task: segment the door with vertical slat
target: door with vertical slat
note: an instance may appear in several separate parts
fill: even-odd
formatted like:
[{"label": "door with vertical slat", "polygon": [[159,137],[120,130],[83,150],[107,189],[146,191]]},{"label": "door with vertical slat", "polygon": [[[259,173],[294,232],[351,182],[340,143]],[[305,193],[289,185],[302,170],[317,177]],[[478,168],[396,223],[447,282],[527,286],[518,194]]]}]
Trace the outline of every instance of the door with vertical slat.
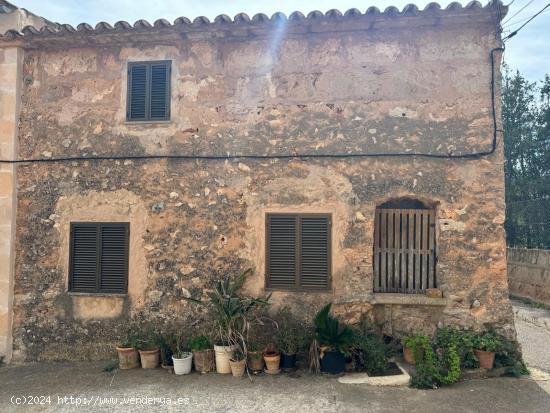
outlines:
[{"label": "door with vertical slat", "polygon": [[373,267],[374,271],[374,291],[392,293],[423,293],[428,288],[436,288],[435,219],[435,211],[431,209],[397,209],[377,208],[375,214],[374,245]]}]

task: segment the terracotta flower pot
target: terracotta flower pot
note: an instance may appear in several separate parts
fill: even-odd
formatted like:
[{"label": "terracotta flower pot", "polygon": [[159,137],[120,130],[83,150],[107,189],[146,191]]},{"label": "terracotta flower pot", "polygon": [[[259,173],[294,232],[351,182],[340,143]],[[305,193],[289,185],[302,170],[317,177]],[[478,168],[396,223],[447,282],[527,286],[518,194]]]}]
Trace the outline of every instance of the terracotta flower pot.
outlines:
[{"label": "terracotta flower pot", "polygon": [[413,349],[405,346],[403,348],[403,354],[405,362],[409,363],[407,364],[415,365],[415,359]]},{"label": "terracotta flower pot", "polygon": [[139,350],[142,368],[149,369],[155,368],[159,365],[160,353],[159,347],[154,349],[146,350]]},{"label": "terracotta flower pot", "polygon": [[232,375],[235,377],[241,377],[244,375],[246,364],[246,360],[244,359],[242,360],[237,361],[231,360],[229,362],[230,366]]},{"label": "terracotta flower pot", "polygon": [[255,371],[262,371],[264,367],[264,360],[262,355],[261,352],[257,351],[249,351],[248,354],[248,366],[250,370]]},{"label": "terracotta flower pot", "polygon": [[139,367],[139,356],[138,351],[134,348],[125,348],[116,346],[116,349],[118,353],[119,361],[119,369],[130,369]]},{"label": "terracotta flower pot", "polygon": [[276,373],[279,371],[280,359],[280,354],[277,352],[267,352],[265,353],[264,354],[264,359],[266,364],[267,370],[270,373]]},{"label": "terracotta flower pot", "polygon": [[480,367],[486,369],[492,369],[494,364],[495,354],[495,352],[491,352],[479,350],[475,349],[474,352],[476,357],[479,361]]},{"label": "terracotta flower pot", "polygon": [[193,351],[195,369],[199,372],[204,373],[212,371],[214,368],[214,352],[211,348],[206,350],[198,351]]}]

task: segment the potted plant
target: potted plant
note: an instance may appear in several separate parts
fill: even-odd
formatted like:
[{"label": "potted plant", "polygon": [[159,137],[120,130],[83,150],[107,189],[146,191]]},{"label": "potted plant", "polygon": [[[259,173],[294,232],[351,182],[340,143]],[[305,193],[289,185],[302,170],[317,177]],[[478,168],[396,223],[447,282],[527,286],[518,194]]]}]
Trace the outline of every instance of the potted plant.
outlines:
[{"label": "potted plant", "polygon": [[193,354],[195,369],[199,372],[204,373],[212,371],[214,362],[214,353],[212,347],[211,341],[208,337],[204,335],[200,335],[190,339],[188,345],[191,350]]},{"label": "potted plant", "polygon": [[281,356],[275,345],[271,344],[266,347],[264,351],[263,356],[266,366],[266,373],[271,374],[278,374],[280,371],[280,360]]},{"label": "potted plant", "polygon": [[196,303],[209,305],[217,328],[216,335],[218,340],[214,346],[217,373],[225,374],[231,373],[231,367],[229,361],[233,353],[239,345],[242,349],[246,348],[246,339],[250,325],[256,321],[255,309],[269,304],[270,295],[259,298],[253,298],[244,296],[238,293],[247,278],[253,271],[249,269],[245,271],[233,280],[228,278],[218,281],[213,291],[207,293],[209,300],[205,302],[191,298],[186,299]]},{"label": "potted plant", "polygon": [[248,347],[247,356],[247,364],[249,369],[254,372],[262,371],[264,368],[264,362],[262,352],[258,350],[258,345],[254,343],[250,343]]},{"label": "potted plant", "polygon": [[176,347],[173,352],[174,353],[172,357],[173,361],[174,369],[174,373],[177,375],[181,375],[190,374],[192,366],[193,354],[185,348],[183,344],[183,339],[179,338],[176,343]]},{"label": "potted plant", "polygon": [[353,332],[349,326],[342,324],[335,318],[330,315],[331,306],[330,302],[320,310],[314,319],[315,333],[316,339],[319,344],[320,354],[320,370],[325,373],[332,374],[342,374],[345,370],[346,362],[345,355],[350,353],[354,340]]},{"label": "potted plant", "polygon": [[294,317],[289,307],[285,306],[277,311],[275,318],[278,326],[277,345],[280,351],[281,358],[280,361],[280,367],[283,369],[291,369],[295,368],[297,354],[302,348],[304,344],[306,328]]},{"label": "potted plant", "polygon": [[158,335],[153,333],[149,333],[146,337],[140,341],[139,348],[139,352],[141,364],[142,368],[148,369],[155,368],[159,365],[160,354],[159,341]]},{"label": "potted plant", "polygon": [[118,345],[116,347],[119,359],[119,369],[130,369],[139,367],[139,354],[137,348],[139,344],[138,341],[138,335],[133,332],[129,332],[124,340]]},{"label": "potted plant", "polygon": [[414,349],[419,346],[420,341],[423,340],[424,336],[417,335],[406,337],[403,341],[403,355],[404,359],[408,364],[415,365]]},{"label": "potted plant", "polygon": [[176,340],[176,336],[169,334],[171,335],[163,335],[159,336],[159,339],[158,343],[160,351],[161,367],[165,369],[173,369],[173,358],[172,360],[173,352],[173,348],[175,348]]},{"label": "potted plant", "polygon": [[482,334],[474,337],[474,351],[475,355],[479,362],[481,368],[492,369],[494,364],[495,353],[501,349],[502,345],[502,339],[498,336],[494,330],[489,330]]},{"label": "potted plant", "polygon": [[232,374],[235,377],[242,377],[244,374],[246,366],[246,360],[245,353],[240,346],[236,346],[235,350],[233,351],[232,356],[229,361]]}]

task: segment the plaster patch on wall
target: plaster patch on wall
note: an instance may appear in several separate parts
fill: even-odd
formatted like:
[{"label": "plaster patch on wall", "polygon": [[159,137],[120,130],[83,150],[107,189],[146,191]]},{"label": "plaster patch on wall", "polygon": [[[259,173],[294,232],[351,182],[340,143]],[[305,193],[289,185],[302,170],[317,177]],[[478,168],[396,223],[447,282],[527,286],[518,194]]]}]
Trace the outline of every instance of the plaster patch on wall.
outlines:
[{"label": "plaster patch on wall", "polygon": [[[142,237],[147,228],[148,218],[147,210],[138,196],[126,190],[120,190],[109,192],[91,192],[85,195],[75,195],[62,197],[58,200],[55,211],[55,216],[57,217],[56,226],[61,241],[58,256],[59,266],[65,275],[66,291],[68,287],[69,238],[71,222],[130,222],[130,233],[128,283],[128,297],[132,302],[134,308],[142,307],[144,303],[144,295],[147,284],[148,268],[145,257],[145,250]],[[95,311],[80,311],[79,316],[89,318],[102,318],[102,306],[97,306]],[[117,307],[115,303],[120,301],[119,297],[112,297],[109,303],[103,303],[104,306]],[[80,297],[75,297],[77,302]],[[81,298],[86,302],[87,298]]]}]

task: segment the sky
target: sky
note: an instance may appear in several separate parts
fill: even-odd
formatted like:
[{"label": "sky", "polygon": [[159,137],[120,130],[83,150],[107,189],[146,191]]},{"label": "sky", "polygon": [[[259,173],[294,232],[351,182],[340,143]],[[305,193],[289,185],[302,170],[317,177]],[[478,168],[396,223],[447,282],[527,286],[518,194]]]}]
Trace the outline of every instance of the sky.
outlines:
[{"label": "sky", "polygon": [[[313,10],[325,11],[334,8],[344,11],[350,8],[356,8],[364,12],[369,6],[375,6],[382,10],[389,6],[397,6],[400,10],[407,4],[413,2],[421,9],[430,1],[398,0],[269,0],[107,0],[7,0],[12,3],[55,22],[68,23],[74,26],[84,22],[94,25],[102,20],[114,25],[115,21],[124,20],[132,23],[137,20],[144,19],[152,23],[159,18],[164,18],[172,22],[178,17],[183,16],[193,19],[198,16],[206,16],[211,19],[220,14],[226,14],[232,17],[241,11],[251,16],[260,12],[271,15],[279,10],[288,16],[292,11],[299,10],[305,14]],[[550,40],[550,7],[522,29],[517,35],[506,42],[505,60],[510,67],[518,70],[531,81],[543,80],[545,74],[550,74],[550,48],[547,44]],[[505,33],[518,29],[526,20],[544,7],[550,0],[503,0],[505,4],[510,4],[508,15],[502,20]],[[440,4],[444,7],[450,2],[440,0]],[[465,5],[470,1],[458,1]],[[488,0],[483,0],[482,4],[486,4]]]}]

